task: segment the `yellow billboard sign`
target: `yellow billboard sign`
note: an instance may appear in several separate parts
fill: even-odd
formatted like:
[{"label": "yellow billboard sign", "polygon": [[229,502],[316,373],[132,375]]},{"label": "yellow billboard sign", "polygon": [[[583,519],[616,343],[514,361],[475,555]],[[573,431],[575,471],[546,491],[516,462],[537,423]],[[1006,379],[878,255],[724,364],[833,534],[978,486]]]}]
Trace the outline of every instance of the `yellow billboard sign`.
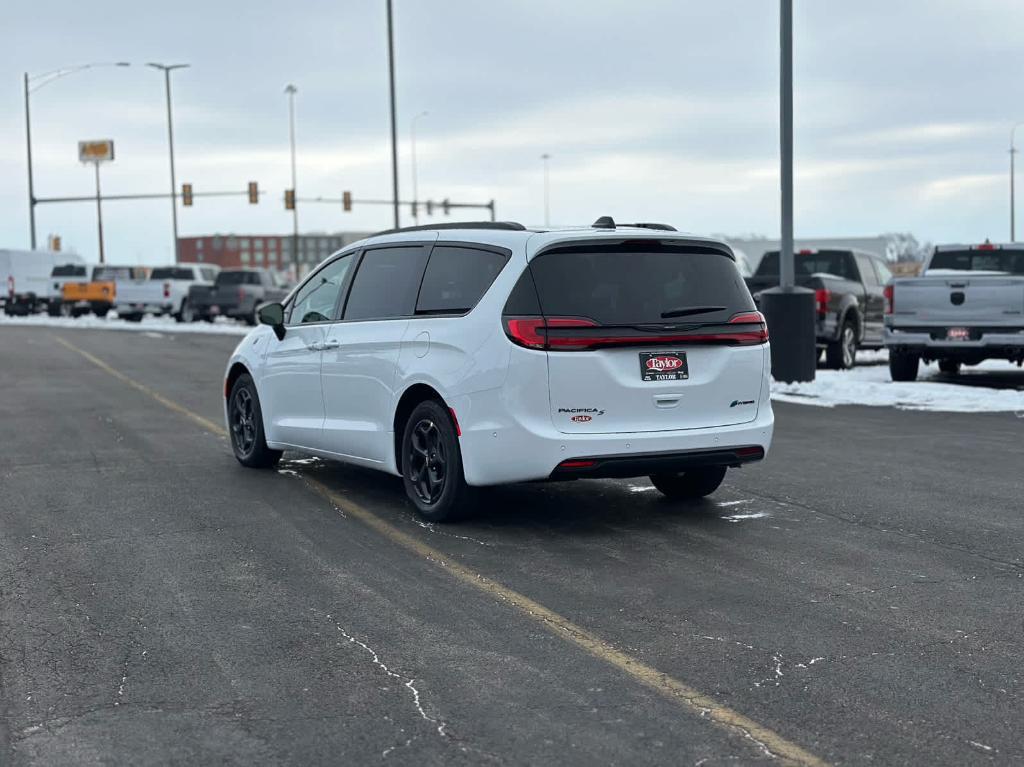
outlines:
[{"label": "yellow billboard sign", "polygon": [[114,158],[114,144],[113,140],[78,141],[79,155],[80,162],[98,162],[112,161]]}]

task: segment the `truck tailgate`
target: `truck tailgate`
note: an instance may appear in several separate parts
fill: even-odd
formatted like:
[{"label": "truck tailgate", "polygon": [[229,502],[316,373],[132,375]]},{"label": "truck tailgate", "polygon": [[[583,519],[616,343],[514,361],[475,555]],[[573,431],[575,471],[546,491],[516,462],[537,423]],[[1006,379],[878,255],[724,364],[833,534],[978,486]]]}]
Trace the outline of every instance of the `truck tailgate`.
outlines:
[{"label": "truck tailgate", "polygon": [[980,276],[964,272],[963,276],[946,274],[897,279],[894,284],[893,317],[895,326],[915,323],[951,325],[1019,325],[1024,317],[1024,277],[1004,275]]}]

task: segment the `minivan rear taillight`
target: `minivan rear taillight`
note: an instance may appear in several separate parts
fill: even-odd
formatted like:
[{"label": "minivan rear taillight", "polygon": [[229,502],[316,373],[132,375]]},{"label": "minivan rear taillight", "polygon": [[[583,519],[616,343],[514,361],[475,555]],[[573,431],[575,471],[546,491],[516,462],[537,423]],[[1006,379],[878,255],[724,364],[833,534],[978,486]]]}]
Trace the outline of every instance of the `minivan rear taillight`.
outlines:
[{"label": "minivan rear taillight", "polygon": [[514,343],[527,348],[551,351],[579,351],[621,346],[637,346],[668,343],[689,344],[754,345],[768,342],[768,333],[765,320],[761,312],[736,313],[725,323],[693,325],[690,329],[680,331],[670,326],[661,332],[652,332],[650,322],[631,326],[616,326],[606,327],[588,318],[572,317],[506,317],[504,321],[506,334]]},{"label": "minivan rear taillight", "polygon": [[884,313],[888,315],[894,313],[894,286],[890,284],[884,287],[883,292],[885,303]]}]

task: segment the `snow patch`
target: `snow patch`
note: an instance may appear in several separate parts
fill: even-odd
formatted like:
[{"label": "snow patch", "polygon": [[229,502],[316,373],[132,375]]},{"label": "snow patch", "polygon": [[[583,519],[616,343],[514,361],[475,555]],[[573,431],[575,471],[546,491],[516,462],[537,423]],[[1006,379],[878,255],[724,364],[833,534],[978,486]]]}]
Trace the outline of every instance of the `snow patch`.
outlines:
[{"label": "snow patch", "polygon": [[217,318],[215,322],[178,323],[171,317],[146,316],[139,322],[130,322],[119,318],[113,312],[102,318],[90,314],[76,318],[64,317],[51,317],[47,315],[11,316],[0,314],[0,326],[44,327],[68,329],[97,329],[136,332],[141,332],[154,337],[159,335],[156,330],[168,335],[189,334],[246,335],[253,329],[225,318]]},{"label": "snow patch", "polygon": [[[814,382],[794,383],[771,382],[771,396],[774,401],[829,407],[840,405],[859,405],[942,412],[1009,412],[1024,415],[1024,391],[969,385],[935,380],[940,374],[936,363],[921,366],[919,381],[906,383],[892,382],[887,365],[859,366],[849,371],[818,370]],[[966,369],[959,377],[967,382],[975,371],[1012,373],[1020,371],[1020,382],[1024,386],[1024,372],[1004,360],[989,360]]]}]

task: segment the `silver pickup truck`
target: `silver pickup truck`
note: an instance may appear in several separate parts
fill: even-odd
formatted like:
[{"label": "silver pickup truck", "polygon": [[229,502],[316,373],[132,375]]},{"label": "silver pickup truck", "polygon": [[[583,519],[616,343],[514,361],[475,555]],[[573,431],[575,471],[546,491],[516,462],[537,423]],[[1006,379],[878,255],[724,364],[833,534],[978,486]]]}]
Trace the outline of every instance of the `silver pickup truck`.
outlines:
[{"label": "silver pickup truck", "polygon": [[979,245],[949,245],[936,247],[921,277],[895,278],[885,289],[884,342],[889,351],[891,376],[894,381],[912,381],[916,379],[920,360],[938,361],[940,370],[954,375],[962,365],[975,365],[986,359],[1004,359],[1024,365],[1024,244],[994,244],[987,242]]}]

